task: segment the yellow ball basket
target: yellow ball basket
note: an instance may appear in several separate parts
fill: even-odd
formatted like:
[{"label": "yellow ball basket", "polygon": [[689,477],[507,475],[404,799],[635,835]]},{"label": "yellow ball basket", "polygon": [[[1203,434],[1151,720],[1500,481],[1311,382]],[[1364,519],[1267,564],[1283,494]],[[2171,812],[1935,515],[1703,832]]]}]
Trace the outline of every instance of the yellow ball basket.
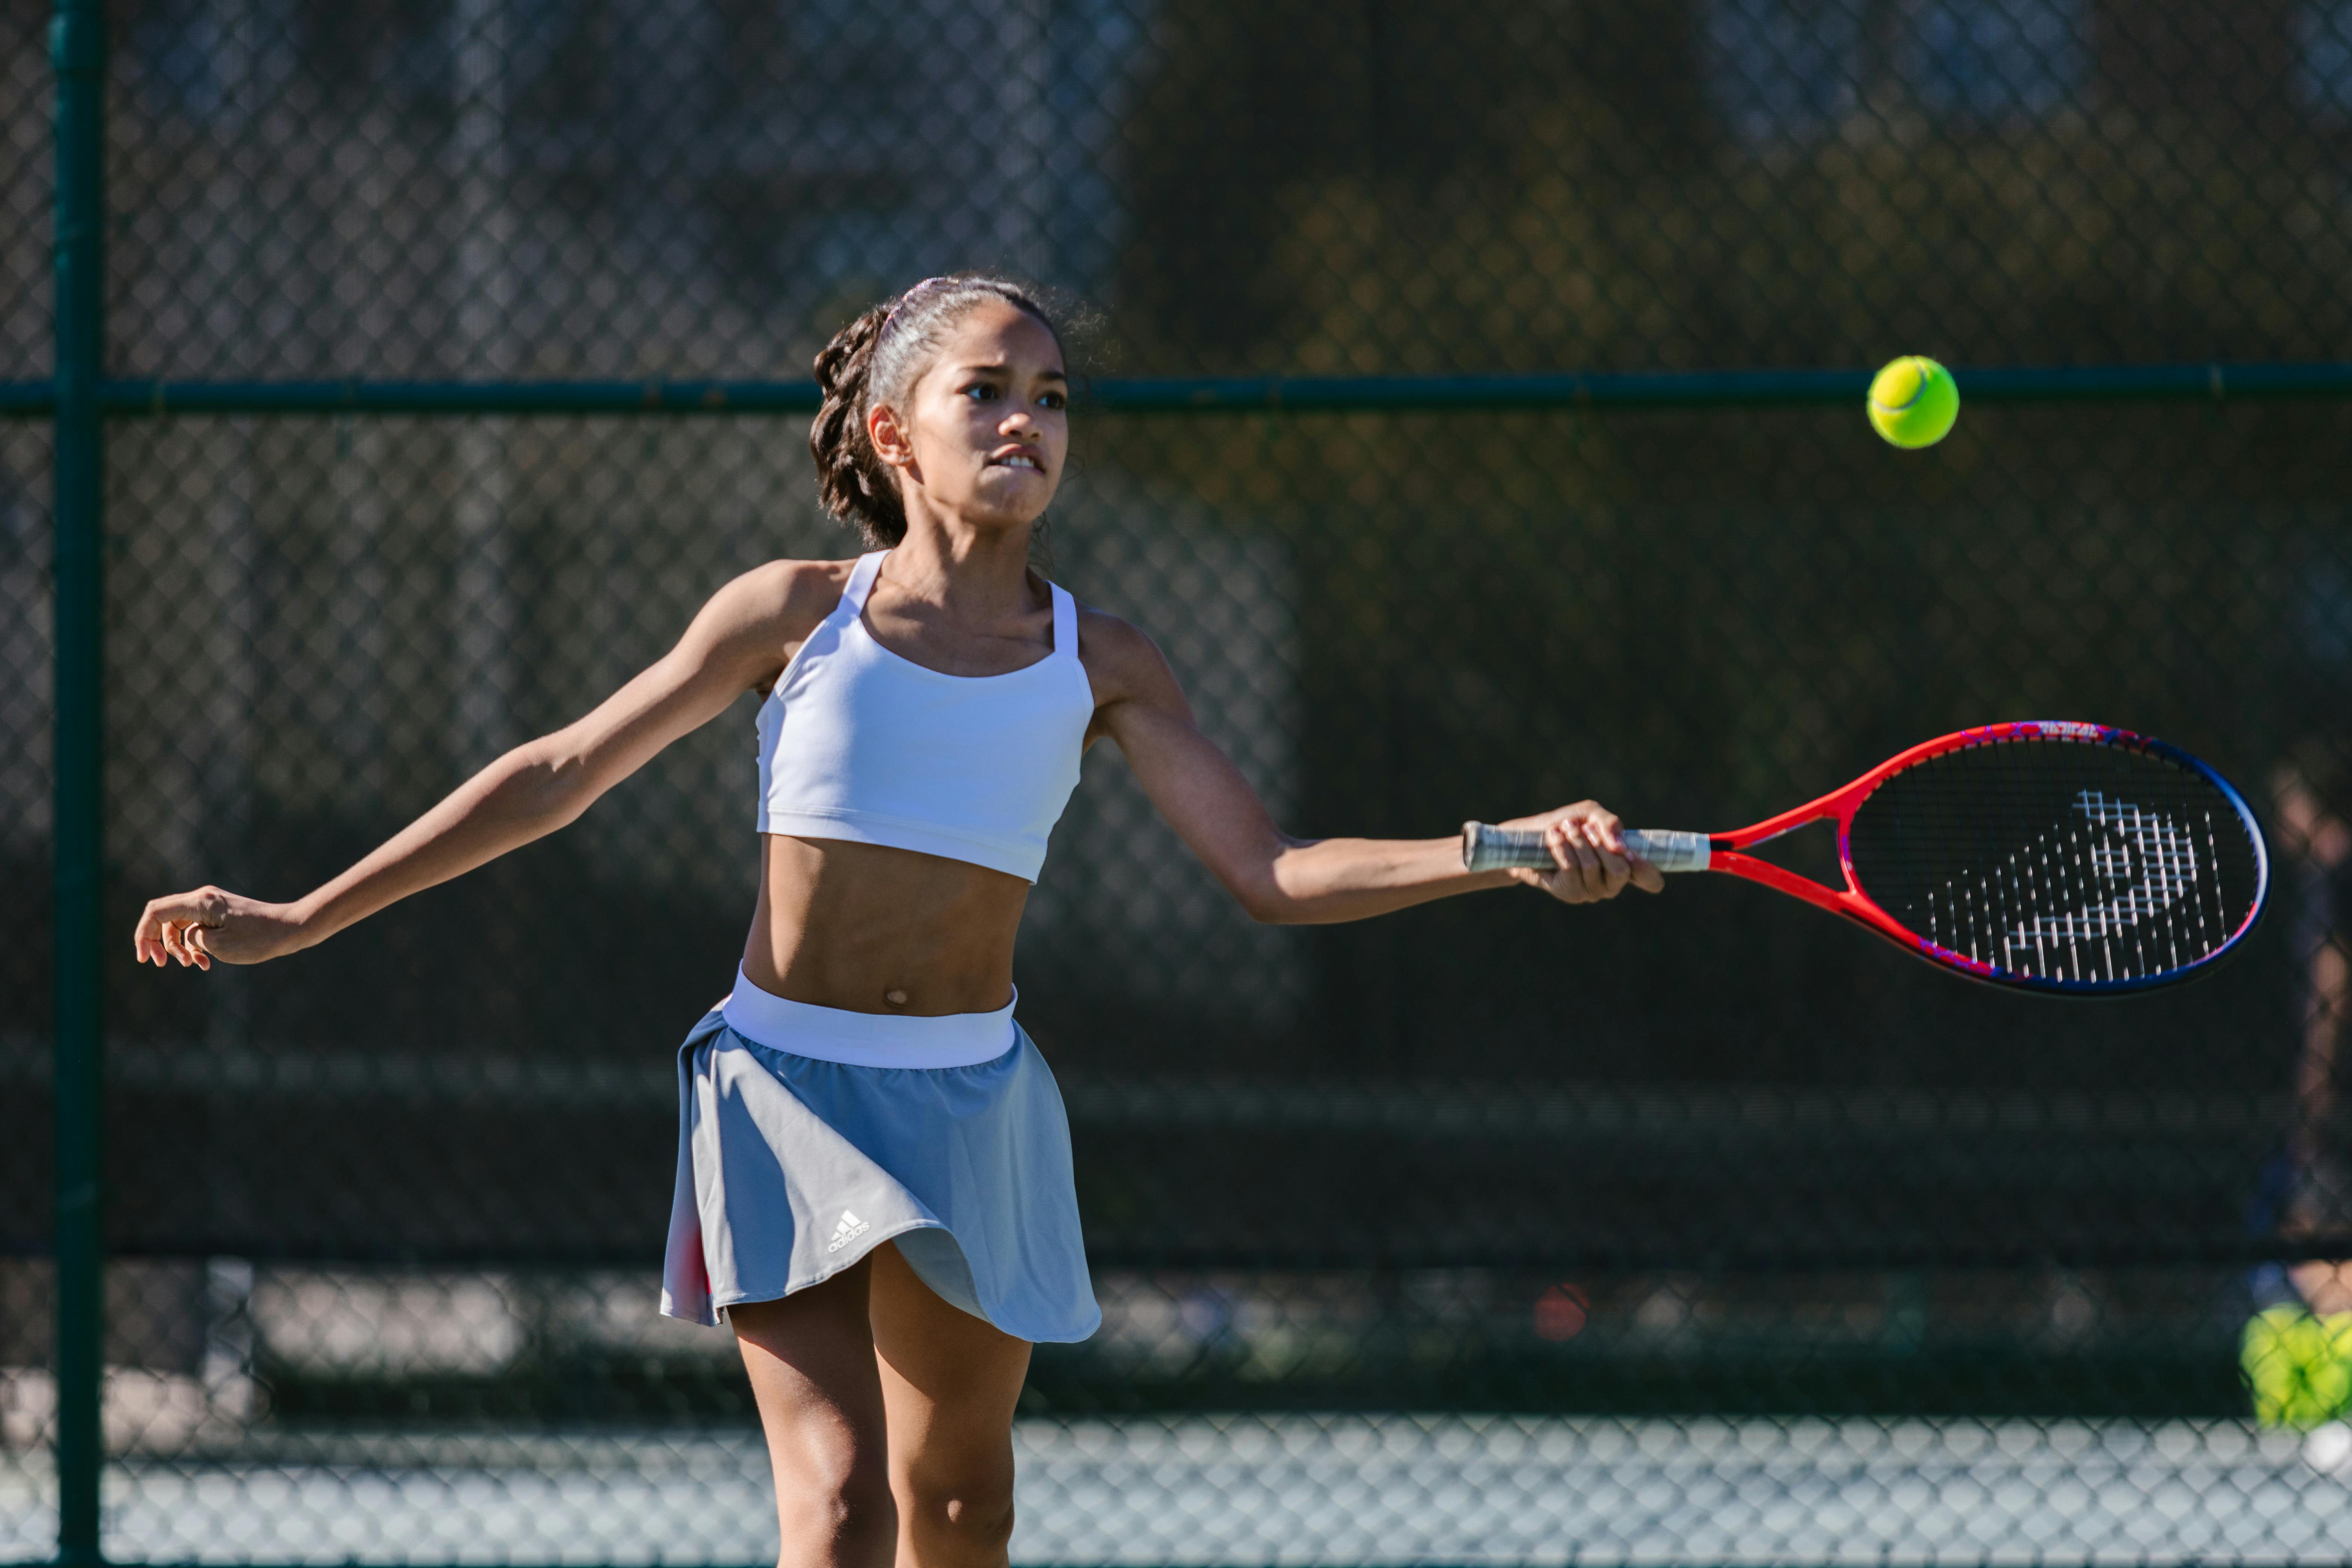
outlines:
[{"label": "yellow ball basket", "polygon": [[2300,1306],[2276,1306],[2265,1310],[2248,1321],[2242,1339],[2242,1366],[2252,1398],[2255,1417],[2262,1426],[2307,1431],[2342,1416],[2352,1405],[2352,1311],[2316,1317]]}]

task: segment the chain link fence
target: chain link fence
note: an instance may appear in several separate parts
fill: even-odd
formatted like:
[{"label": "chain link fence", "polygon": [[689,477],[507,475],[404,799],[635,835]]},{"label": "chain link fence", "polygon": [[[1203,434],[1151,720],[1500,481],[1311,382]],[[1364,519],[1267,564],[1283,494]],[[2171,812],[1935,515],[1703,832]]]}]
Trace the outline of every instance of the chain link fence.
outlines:
[{"label": "chain link fence", "polygon": [[[1895,454],[1845,405],[1138,413],[1085,406],[1040,564],[1160,640],[1219,739],[1294,832],[1421,836],[1590,795],[1647,825],[1725,828],[1812,796],[1916,739],[2005,717],[2093,718],[2167,737],[2236,778],[2272,828],[2276,908],[2222,973],[2154,999],[2056,1005],[1972,989],[1783,900],[1701,879],[1593,910],[1496,894],[1328,930],[1253,927],[1173,841],[1108,748],[1091,755],[1022,934],[1022,1007],[1067,1095],[1103,1331],[1038,1353],[1017,1430],[1024,1563],[2276,1561],[2352,1557],[2348,1358],[2277,1350],[2352,1311],[2347,1126],[2334,1083],[2352,933],[2352,405],[2226,399],[1971,404],[1932,453]],[[1003,266],[1087,305],[1072,349],[1092,379],[1863,367],[1907,351],[1968,368],[2343,361],[2352,334],[2352,6],[2342,0],[1467,0],[1444,7],[1297,0],[126,0],[110,7],[109,374],[178,383],[792,380],[855,310],[931,271]],[[717,584],[761,561],[856,548],[816,510],[800,417],[334,414],[322,390],[305,414],[117,417],[107,464],[107,1552],[146,1563],[761,1562],[776,1551],[765,1459],[731,1341],[654,1313],[673,1157],[675,1040],[729,984],[752,899],[751,703],[670,750],[567,831],[292,960],[251,971],[134,973],[127,932],[145,897],[205,881],[288,898],[339,869],[509,745],[572,719],[664,649]],[[49,434],[0,423],[0,1560],[51,1555]],[[48,376],[48,79],[38,5],[0,6],[0,383]]]}]

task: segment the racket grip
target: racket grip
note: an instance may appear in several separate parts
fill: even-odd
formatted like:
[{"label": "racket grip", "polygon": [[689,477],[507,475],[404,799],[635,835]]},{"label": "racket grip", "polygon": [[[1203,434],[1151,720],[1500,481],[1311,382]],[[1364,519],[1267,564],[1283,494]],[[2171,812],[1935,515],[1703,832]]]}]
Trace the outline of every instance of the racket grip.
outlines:
[{"label": "racket grip", "polygon": [[[1557,864],[1545,843],[1542,829],[1508,829],[1474,821],[1463,825],[1463,851],[1465,868],[1473,872],[1520,867],[1547,870],[1554,869]],[[1628,851],[1666,873],[1703,871],[1710,866],[1710,840],[1706,833],[1625,829],[1621,833]]]}]

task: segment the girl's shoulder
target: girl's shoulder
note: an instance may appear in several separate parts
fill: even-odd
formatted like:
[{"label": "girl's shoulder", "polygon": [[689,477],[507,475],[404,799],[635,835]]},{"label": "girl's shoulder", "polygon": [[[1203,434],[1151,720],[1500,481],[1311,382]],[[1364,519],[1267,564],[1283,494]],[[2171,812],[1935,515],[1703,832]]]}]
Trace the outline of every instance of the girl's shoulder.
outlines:
[{"label": "girl's shoulder", "polygon": [[765,689],[795,650],[837,606],[856,561],[779,560],[751,569],[727,582],[709,598],[688,632],[686,644],[702,650],[700,656],[740,668],[751,684]]},{"label": "girl's shoulder", "polygon": [[782,630],[797,626],[811,630],[837,606],[857,561],[855,557],[842,560],[779,559],[751,569],[725,584],[713,598],[713,605],[724,605],[732,616]]},{"label": "girl's shoulder", "polygon": [[1173,681],[1172,673],[1160,648],[1146,633],[1124,618],[1076,600],[1079,658],[1096,692],[1098,706],[1128,697],[1156,691]]},{"label": "girl's shoulder", "polygon": [[1129,660],[1148,651],[1157,652],[1150,640],[1141,630],[1124,618],[1087,604],[1073,595],[1081,658],[1091,666],[1099,660],[1110,665]]}]

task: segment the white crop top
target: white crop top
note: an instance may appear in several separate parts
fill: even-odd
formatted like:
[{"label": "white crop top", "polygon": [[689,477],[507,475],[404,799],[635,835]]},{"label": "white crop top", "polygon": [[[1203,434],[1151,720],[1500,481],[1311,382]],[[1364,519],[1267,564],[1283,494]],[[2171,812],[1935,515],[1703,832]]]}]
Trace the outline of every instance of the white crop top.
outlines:
[{"label": "white crop top", "polygon": [[759,832],[896,847],[977,864],[1035,881],[1049,837],[1078,780],[1085,733],[1094,712],[1093,691],[1078,657],[1075,603],[1067,591],[1050,584],[1054,617],[1052,651],[1035,664],[995,677],[957,677],[922,667],[882,647],[866,628],[862,610],[887,551],[859,557],[836,607],[797,650],[757,714],[760,785]]}]

